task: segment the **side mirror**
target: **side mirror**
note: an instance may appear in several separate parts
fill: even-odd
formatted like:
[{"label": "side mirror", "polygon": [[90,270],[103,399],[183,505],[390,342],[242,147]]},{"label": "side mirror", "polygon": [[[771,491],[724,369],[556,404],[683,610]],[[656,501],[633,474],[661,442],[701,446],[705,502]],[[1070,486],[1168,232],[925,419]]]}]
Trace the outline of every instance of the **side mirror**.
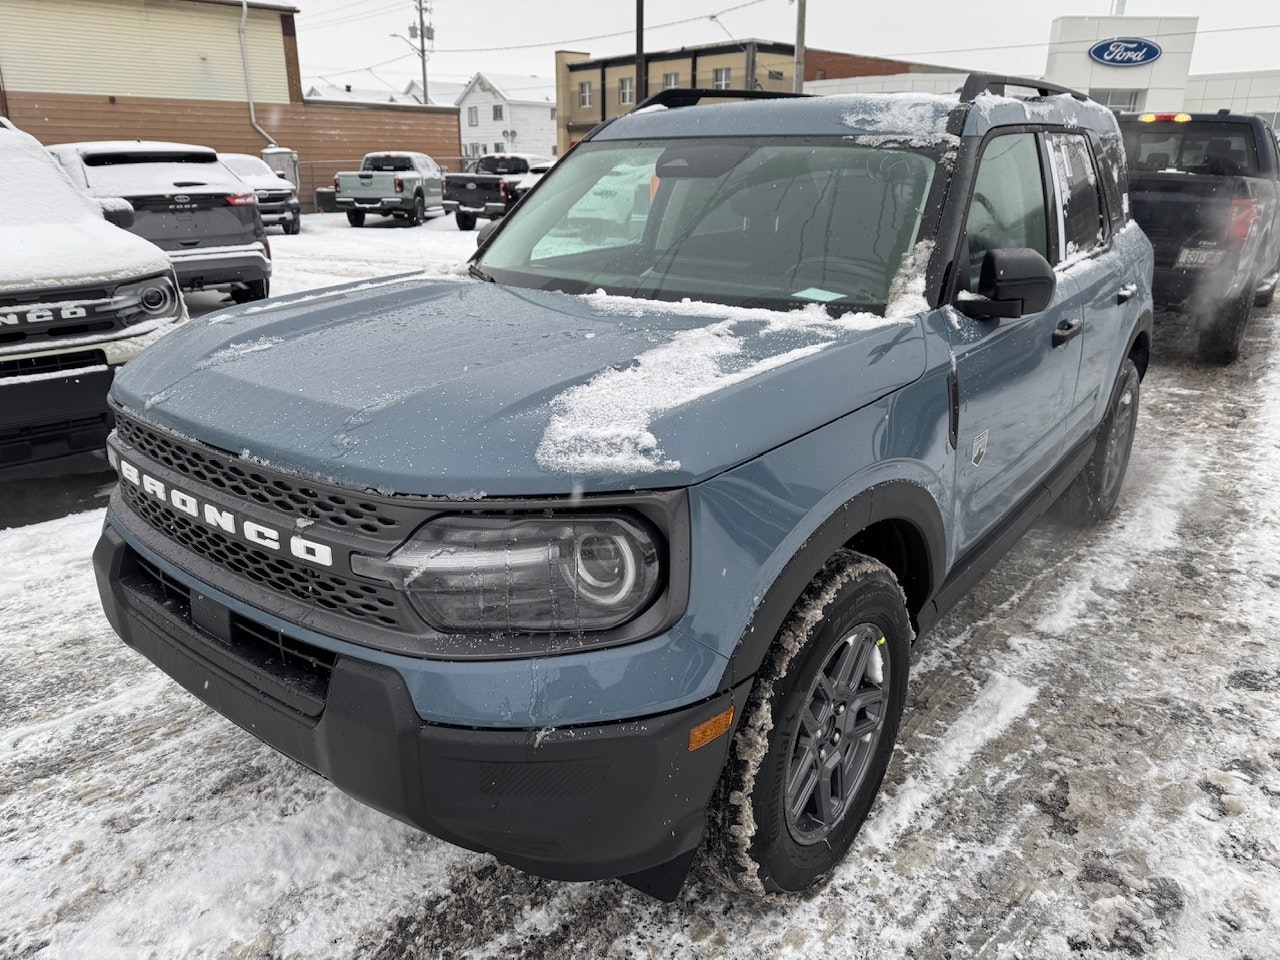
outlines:
[{"label": "side mirror", "polygon": [[497,219],[489,221],[485,226],[478,231],[477,236],[477,246],[483,246],[499,225],[500,221]]},{"label": "side mirror", "polygon": [[288,178],[285,172],[281,171],[275,171],[278,178],[287,180]]},{"label": "side mirror", "polygon": [[135,222],[135,212],[130,202],[122,198],[110,197],[112,198],[100,198],[98,202],[102,209],[104,219],[116,226],[127,229],[133,226]]},{"label": "side mirror", "polygon": [[450,167],[442,165],[439,168],[440,173],[442,176],[448,174],[450,171]]},{"label": "side mirror", "polygon": [[955,308],[965,315],[974,318],[994,317],[1012,319],[1043,311],[1051,301],[1056,287],[1056,275],[1047,260],[1038,252],[1029,248],[1007,248],[987,251],[981,265],[978,294],[963,293],[956,299]]}]

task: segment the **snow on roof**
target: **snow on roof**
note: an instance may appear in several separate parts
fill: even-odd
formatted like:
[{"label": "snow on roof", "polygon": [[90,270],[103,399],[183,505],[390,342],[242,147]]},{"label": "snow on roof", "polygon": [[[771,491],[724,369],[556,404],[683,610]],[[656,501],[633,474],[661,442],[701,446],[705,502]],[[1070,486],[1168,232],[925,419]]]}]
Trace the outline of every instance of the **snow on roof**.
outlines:
[{"label": "snow on roof", "polygon": [[369,103],[420,104],[419,100],[414,96],[391,89],[379,88],[363,88],[350,85],[339,85],[322,79],[318,83],[311,86],[306,93],[305,99],[319,99],[361,103]]},{"label": "snow on roof", "polygon": [[[458,100],[469,86],[469,82],[438,80],[428,78],[428,97],[430,105],[443,106],[455,106]],[[417,99],[420,98],[421,83],[416,80],[411,80],[403,92]]]},{"label": "snow on roof", "polygon": [[83,156],[107,153],[128,153],[132,152],[153,154],[158,153],[189,153],[199,151],[215,152],[212,147],[172,142],[132,140],[118,140],[116,141],[92,141],[65,143],[54,145],[61,149],[71,150]]},{"label": "snow on roof", "polygon": [[475,77],[485,79],[505,100],[517,102],[530,102],[554,104],[556,99],[556,85],[554,79],[530,75],[523,75],[480,72]]}]

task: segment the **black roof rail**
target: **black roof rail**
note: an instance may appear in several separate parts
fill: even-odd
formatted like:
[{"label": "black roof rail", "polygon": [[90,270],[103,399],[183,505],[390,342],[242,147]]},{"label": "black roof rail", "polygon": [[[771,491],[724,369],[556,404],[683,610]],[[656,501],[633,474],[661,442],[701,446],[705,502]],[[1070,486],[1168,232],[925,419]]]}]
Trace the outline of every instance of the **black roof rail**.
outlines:
[{"label": "black roof rail", "polygon": [[961,102],[971,102],[983,92],[990,92],[996,95],[1005,95],[1005,88],[1009,86],[1038,91],[1038,95],[1043,97],[1055,94],[1066,94],[1082,101],[1090,100],[1087,95],[1076,90],[1040,80],[981,73],[975,73],[968,76],[962,88],[960,96]]},{"label": "black roof rail", "polygon": [[811,96],[807,94],[781,91],[690,88],[666,88],[652,95],[636,106],[635,110],[653,106],[664,106],[668,108],[677,108],[695,105],[704,99],[728,99],[751,100],[793,98]]}]

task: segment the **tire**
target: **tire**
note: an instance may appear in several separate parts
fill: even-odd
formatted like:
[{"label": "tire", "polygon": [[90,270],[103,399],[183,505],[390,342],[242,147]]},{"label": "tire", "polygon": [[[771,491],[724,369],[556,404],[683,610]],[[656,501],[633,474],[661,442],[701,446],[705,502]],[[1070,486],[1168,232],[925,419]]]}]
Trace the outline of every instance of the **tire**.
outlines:
[{"label": "tire", "polygon": [[1067,519],[1081,525],[1101,522],[1111,514],[1119,495],[1130,458],[1136,426],[1140,394],[1140,377],[1134,361],[1127,357],[1122,365],[1110,398],[1093,455],[1063,496],[1061,503]]},{"label": "tire", "polygon": [[[903,594],[891,571],[876,560],[842,549],[829,560],[791,611],[760,670],[712,803],[707,839],[707,863],[712,873],[733,890],[757,895],[801,892],[824,882],[846,854],[870,810],[891,757],[905,699],[912,632]],[[823,784],[836,796],[824,803]]]},{"label": "tire", "polygon": [[299,235],[301,227],[300,216],[299,216],[292,219],[284,225],[284,233],[287,235]]},{"label": "tire", "polygon": [[425,203],[422,195],[416,195],[414,199],[414,205],[407,218],[409,226],[417,226],[423,223],[425,216]]},{"label": "tire", "polygon": [[231,296],[234,302],[240,304],[265,299],[269,294],[269,281],[265,279],[247,282],[244,286],[232,287]]},{"label": "tire", "polygon": [[462,211],[458,211],[455,216],[458,229],[462,231],[470,231],[474,229],[476,224],[476,215],[472,213],[467,213]]},{"label": "tire", "polygon": [[363,227],[365,220],[365,212],[358,210],[348,210],[346,213],[347,220],[352,227]]},{"label": "tire", "polygon": [[1256,283],[1249,283],[1236,300],[1227,302],[1206,319],[1207,325],[1200,335],[1198,350],[1201,361],[1223,365],[1230,364],[1238,358],[1254,301]]}]

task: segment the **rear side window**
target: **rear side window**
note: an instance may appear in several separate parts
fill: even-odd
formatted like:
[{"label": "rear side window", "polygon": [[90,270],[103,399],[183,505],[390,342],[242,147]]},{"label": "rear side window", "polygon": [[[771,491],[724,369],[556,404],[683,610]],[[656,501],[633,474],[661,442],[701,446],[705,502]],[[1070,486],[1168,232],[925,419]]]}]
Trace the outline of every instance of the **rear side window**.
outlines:
[{"label": "rear side window", "polygon": [[1068,259],[1091,251],[1106,242],[1106,222],[1097,173],[1090,145],[1083,135],[1071,133],[1051,133],[1046,136],[1059,202],[1057,213],[1062,246],[1062,259]]},{"label": "rear side window", "polygon": [[1125,124],[1125,144],[1131,168],[1138,172],[1176,171],[1199,174],[1256,176],[1259,170],[1257,150],[1252,127],[1246,123],[1207,120],[1177,123],[1166,121],[1149,123],[1129,122]]}]

